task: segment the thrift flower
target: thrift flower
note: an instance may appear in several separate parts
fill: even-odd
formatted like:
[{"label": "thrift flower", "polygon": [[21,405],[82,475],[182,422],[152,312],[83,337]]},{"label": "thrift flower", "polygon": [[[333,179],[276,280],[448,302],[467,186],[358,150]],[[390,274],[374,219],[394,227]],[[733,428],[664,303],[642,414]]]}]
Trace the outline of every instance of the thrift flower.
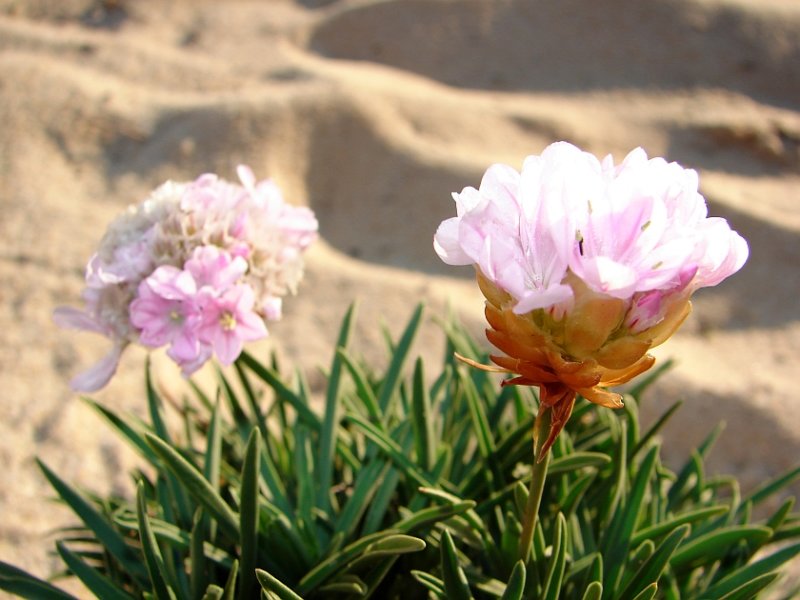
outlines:
[{"label": "thrift flower", "polygon": [[71,381],[73,389],[92,392],[105,386],[115,372],[123,349],[132,342],[151,348],[168,346],[167,354],[180,365],[185,375],[193,373],[216,353],[222,363],[231,364],[241,352],[244,343],[268,336],[265,320],[279,320],[283,295],[295,292],[303,272],[303,253],[317,237],[318,222],[309,208],[287,205],[275,183],[257,180],[248,167],[238,167],[241,184],[227,182],[210,173],[189,183],[165,182],[140,204],[130,207],[111,224],[87,266],[83,310],[67,307],[56,308],[53,319],[61,326],[95,332],[112,340],[112,351],[94,367]]},{"label": "thrift flower", "polygon": [[642,149],[635,149],[617,166],[609,155],[602,161],[570,144],[560,141],[524,161],[521,173],[503,164],[489,167],[478,190],[470,187],[455,195],[457,216],[443,221],[434,236],[434,249],[446,264],[475,266],[479,286],[486,299],[487,339],[504,354],[490,356],[496,367],[474,366],[515,375],[504,383],[538,386],[542,406],[554,410],[545,454],[571,413],[576,393],[597,404],[614,408],[622,406],[621,396],[605,389],[626,382],[651,367],[655,359],[646,352],[669,338],[691,312],[690,297],[697,289],[717,284],[740,269],[748,257],[748,245],[722,218],[709,218],[704,198],[699,194],[697,172],[659,158],[649,159]]},{"label": "thrift flower", "polygon": [[249,286],[235,285],[219,295],[208,293],[203,300],[203,319],[199,331],[200,338],[212,347],[222,364],[229,365],[238,357],[245,341],[252,341],[265,337],[267,333],[263,319],[254,310],[254,292]]}]

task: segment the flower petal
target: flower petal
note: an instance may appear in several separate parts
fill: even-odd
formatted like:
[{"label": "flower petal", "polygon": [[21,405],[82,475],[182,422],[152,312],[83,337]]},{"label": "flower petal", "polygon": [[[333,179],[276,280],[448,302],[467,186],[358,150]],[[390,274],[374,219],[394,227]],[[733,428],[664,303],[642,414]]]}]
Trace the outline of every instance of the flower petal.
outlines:
[{"label": "flower petal", "polygon": [[125,344],[116,343],[107,355],[88,370],[78,375],[71,380],[70,386],[74,391],[83,392],[94,392],[105,387],[116,372],[122,352],[125,348]]}]

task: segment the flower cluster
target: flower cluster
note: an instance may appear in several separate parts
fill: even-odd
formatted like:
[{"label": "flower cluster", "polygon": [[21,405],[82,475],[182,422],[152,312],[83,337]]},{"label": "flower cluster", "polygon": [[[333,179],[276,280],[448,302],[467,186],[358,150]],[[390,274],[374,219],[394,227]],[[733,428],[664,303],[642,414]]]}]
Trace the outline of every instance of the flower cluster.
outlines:
[{"label": "flower cluster", "polygon": [[215,353],[222,364],[231,364],[241,352],[243,343],[267,336],[265,321],[280,319],[282,296],[295,291],[303,272],[302,252],[317,238],[318,222],[309,208],[286,205],[277,186],[269,181],[257,182],[250,168],[241,166],[237,169],[241,184],[230,183],[208,173],[189,183],[167,182],[154,191],[146,201],[131,207],[111,224],[86,269],[85,310],[63,307],[56,309],[54,317],[58,325],[100,333],[113,341],[112,351],[91,369],[70,382],[75,390],[92,391],[102,388],[113,376],[123,349],[133,341],[151,348],[168,346],[167,354],[180,365],[185,375],[193,373]]},{"label": "flower cluster", "polygon": [[646,351],[668,339],[690,312],[690,295],[699,288],[715,285],[741,268],[748,256],[748,244],[721,218],[709,218],[704,198],[699,194],[697,173],[660,158],[649,159],[642,149],[635,149],[617,166],[610,156],[602,161],[570,144],[561,142],[548,146],[541,155],[526,158],[521,172],[503,164],[489,167],[478,189],[468,187],[454,196],[458,216],[445,220],[435,233],[434,248],[445,264],[476,266],[480,288],[487,300],[488,339],[506,355],[490,357],[501,371],[517,375],[507,383],[539,386],[542,405],[554,408],[550,444],[569,416],[577,392],[598,405],[621,407],[621,397],[603,388],[625,382],[652,366],[654,360]]}]

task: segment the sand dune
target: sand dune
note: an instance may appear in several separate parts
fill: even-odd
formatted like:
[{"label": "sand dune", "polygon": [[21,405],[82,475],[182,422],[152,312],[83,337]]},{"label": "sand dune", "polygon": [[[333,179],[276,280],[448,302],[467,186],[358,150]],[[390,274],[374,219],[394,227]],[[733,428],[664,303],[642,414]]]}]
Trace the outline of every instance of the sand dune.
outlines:
[{"label": "sand dune", "polygon": [[[339,319],[353,298],[360,299],[359,348],[368,356],[381,356],[380,320],[397,333],[419,300],[429,303],[428,316],[444,313],[448,301],[476,333],[481,332],[481,302],[468,269],[446,268],[431,251],[431,237],[439,221],[453,213],[450,193],[475,184],[493,161],[516,165],[554,140],[567,139],[595,153],[622,156],[636,145],[699,170],[711,213],[726,217],[751,243],[751,259],[743,271],[725,284],[698,294],[693,319],[657,354],[679,360],[643,409],[650,420],[677,396],[687,401],[664,440],[669,459],[678,461],[722,418],[729,425],[710,461],[715,470],[737,473],[747,488],[796,464],[800,451],[800,427],[793,384],[800,371],[800,208],[800,6],[791,0],[613,0],[593,3],[574,0],[298,0],[199,2],[68,0],[0,0],[0,404],[3,410],[0,558],[44,575],[54,570],[49,531],[70,517],[47,500],[51,493],[32,462],[38,455],[70,482],[128,494],[132,456],[66,386],[70,376],[105,352],[102,340],[57,330],[49,318],[55,305],[78,303],[83,266],[111,217],[166,179],[186,180],[210,170],[232,179],[237,163],[250,164],[259,176],[273,176],[290,200],[313,207],[319,218],[323,240],[309,254],[307,279],[264,345],[309,371],[313,385],[322,385],[315,367],[328,362]],[[141,415],[143,352],[135,349],[126,355],[117,378],[97,398]],[[417,350],[432,359],[441,353],[438,330],[429,322]],[[156,360],[165,387],[180,384],[168,362]]]}]

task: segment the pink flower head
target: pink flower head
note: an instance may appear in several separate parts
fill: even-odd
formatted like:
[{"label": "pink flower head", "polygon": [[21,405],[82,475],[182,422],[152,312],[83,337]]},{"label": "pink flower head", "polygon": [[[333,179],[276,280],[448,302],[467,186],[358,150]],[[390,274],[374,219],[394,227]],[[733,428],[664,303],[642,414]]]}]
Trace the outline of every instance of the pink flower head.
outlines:
[{"label": "pink flower head", "polygon": [[690,313],[690,296],[698,288],[715,285],[741,268],[748,256],[747,243],[720,218],[708,218],[704,198],[699,194],[697,173],[660,158],[649,159],[642,149],[634,150],[617,166],[609,156],[602,161],[562,141],[525,160],[521,172],[502,164],[489,167],[478,190],[469,187],[454,196],[457,215],[441,223],[434,237],[434,249],[446,264],[475,266],[480,287],[486,299],[487,337],[504,354],[490,356],[496,367],[483,367],[516,375],[506,383],[539,386],[541,406],[553,410],[553,423],[545,448],[552,443],[569,416],[576,394],[607,407],[621,407],[621,397],[604,389],[630,380],[653,365],[654,358],[646,352],[666,340]]},{"label": "pink flower head", "polygon": [[104,386],[114,373],[123,349],[133,341],[150,348],[168,346],[167,353],[188,376],[215,354],[228,365],[240,354],[244,342],[267,336],[264,320],[280,319],[283,295],[294,292],[303,274],[303,252],[317,237],[318,224],[311,210],[286,204],[277,186],[269,180],[258,181],[248,167],[238,167],[241,184],[228,182],[211,173],[187,183],[167,182],[155,190],[145,201],[129,208],[111,223],[86,269],[85,310],[58,308],[53,316],[59,325],[98,333],[112,340],[112,351],[90,371],[72,380],[73,388],[91,392]]},{"label": "pink flower head", "polygon": [[[514,312],[522,314],[538,309],[568,311],[576,293],[570,278],[576,278],[594,292],[629,302],[636,294],[648,294],[647,306],[654,306],[653,297],[716,284],[742,267],[748,255],[747,243],[721,219],[707,218],[704,198],[697,191],[697,173],[659,158],[649,159],[641,148],[633,151],[616,167],[609,156],[602,162],[565,141],[549,145],[540,156],[527,157],[520,173],[502,164],[489,167],[478,190],[469,187],[454,196],[458,215],[441,223],[434,238],[434,248],[444,262],[455,265],[475,264],[485,278],[515,299]],[[695,274],[691,281],[683,281],[687,272]]]}]

